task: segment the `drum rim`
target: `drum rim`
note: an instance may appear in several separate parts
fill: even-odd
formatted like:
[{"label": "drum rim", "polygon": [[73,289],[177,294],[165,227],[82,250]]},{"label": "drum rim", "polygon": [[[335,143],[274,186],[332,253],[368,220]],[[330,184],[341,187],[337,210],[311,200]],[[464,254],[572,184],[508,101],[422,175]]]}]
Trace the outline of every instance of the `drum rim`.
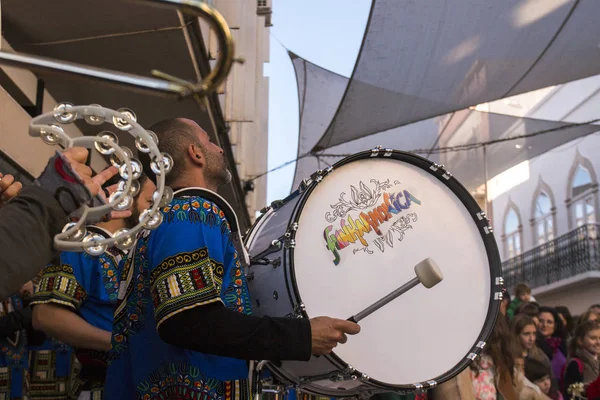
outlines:
[{"label": "drum rim", "polygon": [[[475,200],[464,186],[441,166],[427,159],[412,153],[397,150],[376,148],[376,149],[359,152],[338,161],[327,170],[319,172],[310,177],[312,181],[307,185],[303,182],[306,187],[295,206],[288,225],[288,230],[291,234],[291,239],[295,240],[296,230],[290,228],[299,221],[303,209],[312,192],[320,182],[326,179],[326,174],[342,166],[358,160],[377,158],[393,159],[408,163],[425,171],[435,177],[454,193],[468,211],[479,230],[486,252],[490,274],[490,293],[489,306],[484,325],[471,349],[456,366],[443,374],[424,382],[418,382],[406,385],[396,385],[381,381],[362,374],[356,370],[359,379],[378,388],[397,390],[427,390],[454,377],[463,371],[480,354],[494,327],[500,311],[501,297],[497,299],[495,294],[501,291],[503,285],[501,263],[498,247],[487,218]],[[295,247],[290,247],[283,250],[283,258],[287,258],[289,269],[285,268],[290,275],[285,284],[291,283],[291,293],[296,299],[291,304],[302,305],[302,300],[296,281],[294,258]],[[352,367],[334,352],[325,356],[333,363],[340,366],[342,370]],[[296,308],[303,318],[310,318],[302,306]],[[485,216],[480,221],[477,214]],[[489,233],[483,231],[487,226]],[[318,175],[321,179],[315,179]]]}]

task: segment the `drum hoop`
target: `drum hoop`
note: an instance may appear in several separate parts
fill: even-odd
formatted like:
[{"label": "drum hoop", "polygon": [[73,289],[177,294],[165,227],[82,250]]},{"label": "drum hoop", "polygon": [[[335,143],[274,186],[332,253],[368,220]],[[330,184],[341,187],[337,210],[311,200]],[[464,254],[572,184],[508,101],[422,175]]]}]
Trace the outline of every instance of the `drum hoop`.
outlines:
[{"label": "drum hoop", "polygon": [[[403,390],[427,390],[454,377],[464,370],[481,352],[492,331],[499,313],[503,283],[499,251],[489,221],[467,189],[442,166],[436,164],[429,160],[414,154],[397,150],[383,149],[378,148],[357,153],[338,161],[326,170],[319,171],[311,176],[311,182],[307,186],[291,215],[288,230],[291,234],[290,239],[295,240],[296,231],[289,228],[298,223],[304,207],[312,192],[323,180],[327,179],[326,175],[344,165],[364,159],[379,158],[393,159],[408,163],[425,171],[434,176],[453,192],[470,214],[478,228],[485,248],[490,270],[490,295],[488,312],[483,327],[470,351],[456,366],[445,373],[426,382],[420,382],[408,385],[394,385],[374,379],[357,371],[353,373],[362,381],[379,388]],[[295,247],[291,246],[283,251],[283,259],[288,253],[288,262],[290,279],[286,279],[286,285],[290,282],[293,289],[293,294],[297,301],[291,303],[297,305],[298,316],[310,318],[304,309],[295,274],[294,255]],[[333,352],[326,356],[330,361],[344,369],[353,368]]]}]

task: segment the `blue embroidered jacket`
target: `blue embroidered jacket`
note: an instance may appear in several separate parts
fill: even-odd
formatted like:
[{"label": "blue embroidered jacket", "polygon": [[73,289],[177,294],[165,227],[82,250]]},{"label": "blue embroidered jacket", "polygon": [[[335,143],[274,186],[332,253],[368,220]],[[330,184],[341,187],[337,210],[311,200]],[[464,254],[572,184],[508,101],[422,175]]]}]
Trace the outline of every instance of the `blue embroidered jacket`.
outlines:
[{"label": "blue embroidered jacket", "polygon": [[[0,357],[0,398],[10,399],[23,397],[28,365],[27,335],[25,330],[21,330],[10,337],[0,337],[0,346],[1,350]],[[13,311],[23,308],[23,300],[15,294],[0,303],[0,317],[4,317]]]},{"label": "blue embroidered jacket", "polygon": [[[91,256],[86,253],[64,252],[60,253],[60,262],[50,264],[44,269],[43,274],[31,304],[33,306],[37,304],[52,303],[64,306],[79,314],[86,321],[93,326],[111,332],[118,295],[118,265],[121,260],[123,253],[114,248],[110,248],[100,256]],[[106,352],[87,349],[76,349],[77,356],[82,365],[82,374],[86,378],[81,380],[81,386],[86,390],[93,388],[100,391],[104,382],[108,356]],[[98,227],[88,227],[88,230],[108,237],[109,233]]]},{"label": "blue embroidered jacket", "polygon": [[224,214],[215,204],[197,196],[175,198],[163,211],[164,221],[155,231],[143,233],[123,264],[118,305],[113,330],[113,358],[109,366],[105,391],[107,399],[149,399],[250,398],[247,382],[248,370],[245,361],[196,352],[173,346],[162,341],[157,331],[160,324],[181,311],[219,301],[232,310],[247,314],[251,312],[246,280],[233,244],[229,225]]}]

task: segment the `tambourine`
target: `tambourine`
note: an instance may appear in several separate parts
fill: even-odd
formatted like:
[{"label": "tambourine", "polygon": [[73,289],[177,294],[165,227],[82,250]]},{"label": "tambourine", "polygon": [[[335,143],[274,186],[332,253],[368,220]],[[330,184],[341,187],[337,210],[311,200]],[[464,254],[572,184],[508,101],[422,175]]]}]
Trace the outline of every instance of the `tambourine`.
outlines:
[{"label": "tambourine", "polygon": [[[145,129],[136,122],[136,117],[132,110],[122,108],[116,111],[96,105],[76,106],[69,103],[60,103],[52,111],[31,119],[29,130],[30,136],[39,137],[48,145],[59,145],[65,148],[77,147],[94,148],[102,155],[109,156],[110,163],[119,169],[121,179],[115,192],[109,196],[107,204],[92,207],[85,205],[79,210],[79,221],[67,223],[61,232],[54,237],[55,248],[62,251],[85,252],[94,256],[100,255],[109,247],[115,246],[123,251],[134,246],[137,233],[143,229],[155,229],[161,224],[163,219],[160,208],[171,202],[173,195],[172,189],[165,185],[165,175],[172,169],[173,161],[170,155],[159,152],[157,135]],[[100,125],[106,122],[111,123],[119,130],[134,136],[136,148],[141,152],[149,154],[151,161],[150,167],[156,175],[157,189],[153,195],[153,205],[140,213],[138,224],[131,229],[123,228],[118,230],[109,238],[85,231],[86,221],[97,220],[114,210],[119,211],[127,210],[133,205],[135,196],[142,187],[137,180],[141,175],[143,170],[141,162],[133,157],[131,149],[119,146],[117,134],[106,130],[94,136],[83,136],[74,138],[67,135],[61,125],[72,123],[78,119],[84,119],[89,125]]]}]

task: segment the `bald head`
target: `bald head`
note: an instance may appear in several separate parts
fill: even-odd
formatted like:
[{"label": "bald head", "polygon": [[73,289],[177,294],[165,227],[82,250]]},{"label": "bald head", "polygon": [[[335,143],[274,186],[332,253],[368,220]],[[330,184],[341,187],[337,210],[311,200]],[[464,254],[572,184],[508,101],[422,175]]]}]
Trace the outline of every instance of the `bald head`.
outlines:
[{"label": "bald head", "polygon": [[172,170],[166,175],[166,184],[171,185],[185,170],[186,166],[187,148],[191,144],[202,148],[199,137],[199,133],[205,133],[203,129],[195,122],[191,120],[182,118],[173,118],[161,121],[151,126],[149,130],[153,131],[157,136],[159,141],[158,146],[161,152],[166,152],[173,158],[174,164]]}]

